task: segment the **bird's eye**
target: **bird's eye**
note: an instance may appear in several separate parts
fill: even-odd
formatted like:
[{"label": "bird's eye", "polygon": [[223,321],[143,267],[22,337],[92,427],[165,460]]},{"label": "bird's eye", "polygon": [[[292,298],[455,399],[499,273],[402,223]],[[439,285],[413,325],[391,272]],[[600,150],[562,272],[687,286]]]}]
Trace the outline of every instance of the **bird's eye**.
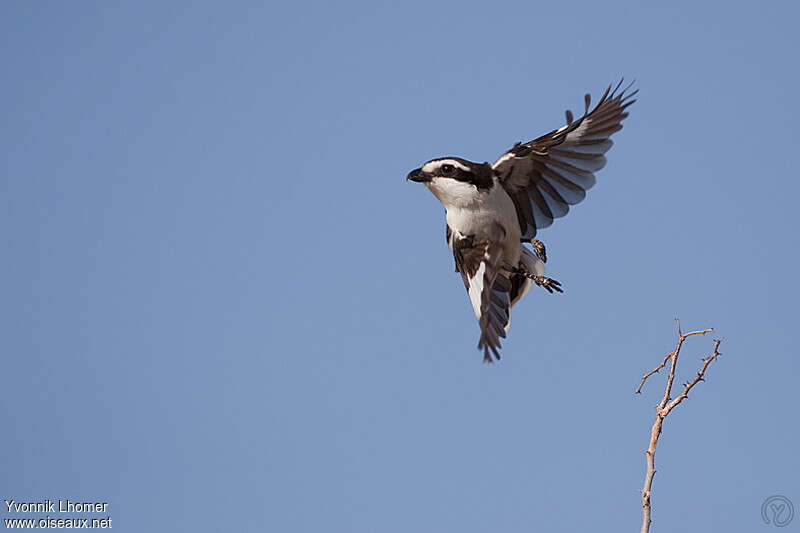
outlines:
[{"label": "bird's eye", "polygon": [[452,174],[455,169],[453,165],[447,164],[443,165],[442,166],[440,170],[444,175]]}]

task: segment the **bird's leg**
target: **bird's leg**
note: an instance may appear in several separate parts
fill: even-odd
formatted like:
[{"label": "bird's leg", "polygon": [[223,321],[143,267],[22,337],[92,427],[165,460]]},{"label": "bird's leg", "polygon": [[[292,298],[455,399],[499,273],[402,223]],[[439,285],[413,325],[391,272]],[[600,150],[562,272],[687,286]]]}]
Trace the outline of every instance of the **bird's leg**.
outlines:
[{"label": "bird's leg", "polygon": [[537,257],[545,264],[547,260],[546,251],[545,245],[541,241],[537,239],[532,239],[531,243],[533,250]]},{"label": "bird's leg", "polygon": [[530,243],[536,256],[543,262],[546,263],[547,259],[545,246],[540,240],[536,239],[521,239],[521,242],[526,243]]},{"label": "bird's leg", "polygon": [[527,271],[522,265],[517,267],[509,266],[509,270],[513,273],[521,274],[535,283],[535,284],[544,288],[551,294],[555,291],[561,293],[563,293],[560,282],[554,279],[543,276],[536,275]]}]

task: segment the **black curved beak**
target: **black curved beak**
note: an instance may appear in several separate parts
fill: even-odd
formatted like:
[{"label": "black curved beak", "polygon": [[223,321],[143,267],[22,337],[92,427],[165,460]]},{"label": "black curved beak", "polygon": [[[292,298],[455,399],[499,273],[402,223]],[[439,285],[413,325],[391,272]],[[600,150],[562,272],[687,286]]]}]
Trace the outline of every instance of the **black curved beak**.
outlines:
[{"label": "black curved beak", "polygon": [[430,182],[432,178],[427,174],[422,171],[420,167],[410,172],[407,176],[407,180],[411,180],[411,181],[423,183]]}]

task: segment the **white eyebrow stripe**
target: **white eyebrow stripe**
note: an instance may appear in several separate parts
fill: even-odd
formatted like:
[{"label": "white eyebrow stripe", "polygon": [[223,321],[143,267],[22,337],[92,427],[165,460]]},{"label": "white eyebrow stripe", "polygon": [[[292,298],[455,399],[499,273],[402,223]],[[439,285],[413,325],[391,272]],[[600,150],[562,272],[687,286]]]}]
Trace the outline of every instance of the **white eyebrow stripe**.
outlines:
[{"label": "white eyebrow stripe", "polygon": [[421,170],[426,173],[432,173],[437,170],[443,165],[448,164],[465,171],[470,171],[470,168],[458,161],[453,159],[440,159],[438,160],[434,160],[427,163],[421,167]]}]

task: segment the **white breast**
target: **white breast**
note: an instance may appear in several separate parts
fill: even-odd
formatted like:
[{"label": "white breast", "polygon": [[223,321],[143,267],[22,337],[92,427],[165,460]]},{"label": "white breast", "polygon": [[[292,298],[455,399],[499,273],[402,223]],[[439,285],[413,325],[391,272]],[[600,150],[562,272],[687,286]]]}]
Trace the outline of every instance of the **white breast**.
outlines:
[{"label": "white breast", "polygon": [[427,185],[435,196],[440,200],[447,210],[447,222],[451,229],[463,235],[474,235],[479,239],[497,239],[497,225],[504,229],[503,239],[507,246],[507,260],[513,264],[518,260],[520,236],[520,230],[515,208],[511,199],[495,177],[493,188],[481,191],[473,185],[448,178],[436,178]]},{"label": "white breast", "polygon": [[[450,227],[463,235],[490,236],[485,233],[494,222],[500,224],[507,233],[516,234],[516,239],[519,243],[519,222],[517,218],[517,212],[511,199],[501,185],[497,183],[487,191],[479,191],[472,185],[454,180],[443,180],[458,184],[453,187],[450,183],[441,196],[442,189],[435,191],[433,185],[431,189],[447,210],[447,222]],[[472,190],[465,190],[467,187]]]}]

